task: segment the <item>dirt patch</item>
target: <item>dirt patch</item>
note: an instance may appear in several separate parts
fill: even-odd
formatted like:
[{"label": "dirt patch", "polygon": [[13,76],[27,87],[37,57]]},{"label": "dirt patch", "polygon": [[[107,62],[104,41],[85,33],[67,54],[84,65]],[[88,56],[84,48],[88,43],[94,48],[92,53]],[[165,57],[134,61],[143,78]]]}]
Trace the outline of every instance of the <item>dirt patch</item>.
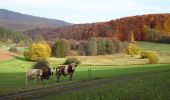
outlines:
[{"label": "dirt patch", "polygon": [[4,52],[0,54],[0,61],[4,61],[9,60],[13,58],[13,54],[7,51],[1,51]]}]

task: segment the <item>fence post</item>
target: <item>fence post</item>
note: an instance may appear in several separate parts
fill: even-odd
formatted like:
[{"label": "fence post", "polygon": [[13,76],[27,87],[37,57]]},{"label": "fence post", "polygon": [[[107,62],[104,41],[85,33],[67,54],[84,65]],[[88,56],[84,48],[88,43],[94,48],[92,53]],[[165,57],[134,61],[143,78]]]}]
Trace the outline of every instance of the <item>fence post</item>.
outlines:
[{"label": "fence post", "polygon": [[88,77],[90,81],[91,79],[91,68],[88,68]]}]

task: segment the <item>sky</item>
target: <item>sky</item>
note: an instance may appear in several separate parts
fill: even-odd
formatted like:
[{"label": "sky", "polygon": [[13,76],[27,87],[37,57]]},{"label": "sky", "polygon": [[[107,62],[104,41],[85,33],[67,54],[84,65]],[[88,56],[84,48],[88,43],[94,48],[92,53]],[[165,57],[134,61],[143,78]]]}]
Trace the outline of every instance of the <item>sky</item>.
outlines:
[{"label": "sky", "polygon": [[170,0],[1,0],[0,3],[0,8],[3,9],[11,10],[13,11],[31,15],[36,16],[49,18],[61,20],[76,24],[81,23],[85,23],[100,22],[107,21],[123,17],[139,15],[147,14],[164,13],[170,13]]}]

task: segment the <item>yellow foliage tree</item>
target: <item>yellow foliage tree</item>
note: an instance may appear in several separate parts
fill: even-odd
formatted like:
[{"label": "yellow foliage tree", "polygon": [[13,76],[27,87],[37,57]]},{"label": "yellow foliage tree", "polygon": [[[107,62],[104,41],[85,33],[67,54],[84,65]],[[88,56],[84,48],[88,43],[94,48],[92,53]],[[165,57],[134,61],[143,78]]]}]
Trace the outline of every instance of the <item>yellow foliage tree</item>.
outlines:
[{"label": "yellow foliage tree", "polygon": [[148,58],[149,62],[149,63],[154,64],[160,63],[159,62],[159,58],[157,53],[153,51],[144,51],[141,55],[142,58]]},{"label": "yellow foliage tree", "polygon": [[130,54],[132,58],[133,57],[136,55],[140,55],[141,52],[139,47],[136,45],[132,43],[127,47],[126,52],[129,56]]},{"label": "yellow foliage tree", "polygon": [[50,57],[51,53],[51,50],[49,46],[47,45],[49,44],[41,43],[34,43],[30,46],[29,50],[24,52],[24,55],[26,59],[33,60],[34,61],[40,59],[45,59],[49,57]]}]

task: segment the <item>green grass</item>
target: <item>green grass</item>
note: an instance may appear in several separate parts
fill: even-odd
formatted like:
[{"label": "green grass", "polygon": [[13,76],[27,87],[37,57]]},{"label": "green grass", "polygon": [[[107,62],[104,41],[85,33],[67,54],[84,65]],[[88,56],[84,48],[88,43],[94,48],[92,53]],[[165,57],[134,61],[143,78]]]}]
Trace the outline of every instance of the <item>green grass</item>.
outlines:
[{"label": "green grass", "polygon": [[[27,62],[17,59],[13,59],[6,62],[5,61],[0,63],[0,90],[1,88],[0,94],[12,93],[13,92],[24,91],[41,88],[43,87],[47,87],[54,84],[62,84],[70,82],[68,81],[68,77],[61,77],[61,82],[59,83],[57,83],[55,77],[53,77],[53,80],[49,82],[47,81],[42,82],[44,83],[39,84],[35,84],[33,80],[30,84],[32,84],[27,86],[25,84],[25,73],[26,69],[30,67],[32,64],[32,62]],[[78,66],[74,75],[73,81],[77,81],[88,80],[87,72],[88,68],[92,67],[92,79],[104,78],[109,77],[116,77],[116,76],[129,74],[140,73],[158,70],[165,69],[170,69],[169,65],[165,64],[157,64],[155,65],[140,65],[122,66]],[[54,66],[56,65],[51,65]]]},{"label": "green grass", "polygon": [[143,50],[151,50],[159,52],[170,52],[170,44],[157,43],[149,42],[137,42],[137,45]]},{"label": "green grass", "polygon": [[[161,63],[167,63],[165,64],[159,64],[151,65],[146,63],[148,63],[147,59],[132,58],[123,54],[114,55],[96,56],[85,57],[83,56],[75,56],[82,61],[81,65],[77,67],[76,71],[73,78],[73,82],[88,80],[87,72],[88,68],[92,68],[92,79],[107,78],[114,78],[118,77],[122,75],[128,75],[140,73],[156,71],[163,70],[170,70],[170,56],[166,54],[168,54],[169,53],[168,48],[170,51],[170,45],[168,44],[149,43],[141,42],[136,43],[143,49],[148,50],[152,50],[152,49],[162,53],[160,57],[161,61]],[[53,80],[49,82],[47,81],[43,81],[45,82],[39,84],[35,84],[33,80],[30,84],[31,85],[26,86],[25,83],[25,73],[27,69],[31,68],[33,62],[26,62],[22,56],[17,56],[17,57],[7,61],[0,61],[0,95],[10,93],[30,90],[37,89],[39,88],[52,86],[54,84],[56,85],[70,83],[68,77],[61,77],[61,82],[57,84],[55,77],[53,77]],[[93,89],[95,90],[90,93],[97,97],[102,93],[103,93],[104,98],[108,93],[108,97],[113,98],[118,98],[125,99],[126,95],[129,95],[133,97],[132,95],[135,91],[140,94],[140,88],[142,88],[141,93],[145,93],[143,90],[147,88],[147,84],[153,84],[146,82],[148,81],[149,82],[149,80],[153,80],[152,77],[145,77],[143,78],[137,78],[133,80],[124,82],[117,85],[107,84],[103,85],[103,89],[102,86],[99,90],[97,89]],[[55,67],[58,63],[59,64],[63,63],[66,58],[50,58],[49,61],[51,67]],[[87,91],[83,91],[79,94],[72,94],[61,98],[65,99],[70,96],[72,98],[76,99],[74,96],[76,95],[77,97],[86,96],[90,98],[86,98],[91,100],[91,95],[87,93],[88,89]],[[165,79],[164,74],[160,74],[160,76],[156,74],[155,73],[155,77],[162,78],[164,78],[159,80],[161,81],[165,81],[165,86],[169,81]],[[113,88],[110,88],[111,94],[109,94],[105,88],[107,88],[111,86]],[[136,86],[139,81],[141,84],[141,86]],[[26,49],[20,48],[19,47],[20,51],[22,51]],[[156,84],[156,86],[152,88],[159,88]],[[95,92],[99,92],[100,93],[95,95]],[[116,90],[116,94],[112,96],[112,93],[113,95]],[[154,90],[149,90],[147,91],[151,92]],[[160,83],[156,81],[159,84],[163,84],[162,82]],[[126,92],[124,93],[124,89],[125,87]],[[135,89],[134,87],[133,89],[133,85],[137,88]],[[101,91],[103,91],[107,93],[100,92]],[[168,91],[162,91],[166,93]],[[148,88],[152,87],[149,85]],[[130,87],[128,90],[128,86]],[[169,76],[165,76],[168,77],[169,79]],[[144,89],[142,87],[143,85]],[[133,98],[130,99],[133,100]],[[131,95],[129,94],[132,93]],[[147,95],[150,93],[146,94]]]},{"label": "green grass", "polygon": [[49,97],[44,99],[45,100],[53,99],[62,100],[169,100],[170,98],[170,94],[169,96],[170,90],[170,69],[169,69],[165,71],[161,71],[157,73],[149,73],[139,74],[141,75],[136,74],[132,75],[134,78],[129,79],[125,80],[121,80],[116,83],[113,83],[116,79],[112,82],[102,83],[102,85],[98,86],[93,86],[89,88],[83,89],[77,92],[76,91],[69,94],[58,96]]}]

